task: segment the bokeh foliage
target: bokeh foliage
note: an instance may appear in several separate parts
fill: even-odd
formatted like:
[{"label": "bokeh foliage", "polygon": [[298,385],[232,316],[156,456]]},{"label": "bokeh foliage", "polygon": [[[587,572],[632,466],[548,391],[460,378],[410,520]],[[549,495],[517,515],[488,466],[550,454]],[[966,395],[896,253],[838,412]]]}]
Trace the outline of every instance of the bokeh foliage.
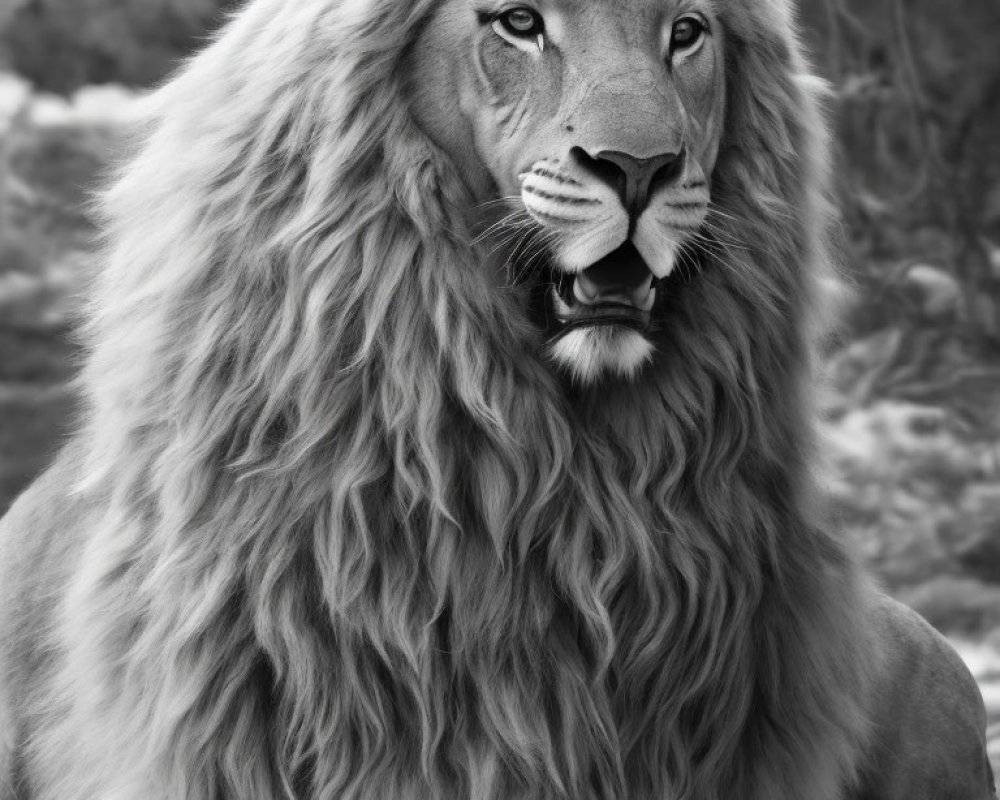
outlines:
[{"label": "bokeh foliage", "polygon": [[11,65],[41,88],[58,92],[68,92],[87,84],[121,82],[132,85],[150,85],[162,79],[184,55],[204,44],[209,31],[218,25],[227,9],[236,5],[237,0],[3,0],[7,11],[0,11],[3,45]]},{"label": "bokeh foliage", "polygon": [[938,264],[955,277],[963,291],[960,312],[970,329],[1000,344],[1000,305],[982,300],[1000,295],[1000,264],[996,263],[1000,230],[1000,2],[984,0],[804,0],[803,13],[806,34],[820,69],[836,87],[834,115],[839,153],[838,170],[844,210],[859,263],[878,269],[894,259],[918,259]]}]

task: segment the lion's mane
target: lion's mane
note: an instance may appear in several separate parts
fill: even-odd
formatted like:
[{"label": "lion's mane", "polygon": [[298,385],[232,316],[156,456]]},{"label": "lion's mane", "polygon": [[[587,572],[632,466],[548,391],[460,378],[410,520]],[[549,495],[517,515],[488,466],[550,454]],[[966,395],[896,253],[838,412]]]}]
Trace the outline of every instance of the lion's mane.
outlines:
[{"label": "lion's mane", "polygon": [[85,477],[76,491],[102,509],[87,533],[53,640],[60,658],[49,724],[32,744],[32,758],[48,778],[42,798],[502,798],[695,798],[833,800],[851,775],[864,726],[863,587],[853,564],[813,513],[807,392],[811,287],[826,265],[823,126],[783,2],[721,3],[729,56],[726,131],[714,179],[709,240],[672,300],[654,365],[637,381],[586,392],[567,388],[549,368],[517,297],[483,269],[463,212],[470,202],[448,159],[415,126],[403,97],[399,65],[434,0],[257,0],[234,20],[220,39],[150,100],[137,152],[107,196],[107,265],[97,281],[89,331],[85,422],[76,442]]}]

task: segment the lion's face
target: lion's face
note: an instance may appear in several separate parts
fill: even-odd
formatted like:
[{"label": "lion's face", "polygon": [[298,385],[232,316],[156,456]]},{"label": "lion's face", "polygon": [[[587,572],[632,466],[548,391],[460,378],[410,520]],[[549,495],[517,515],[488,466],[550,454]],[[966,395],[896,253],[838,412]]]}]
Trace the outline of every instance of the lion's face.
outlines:
[{"label": "lion's face", "polygon": [[481,202],[483,239],[512,276],[537,282],[535,319],[545,329],[550,357],[583,383],[607,374],[631,376],[650,360],[654,347],[650,335],[657,313],[657,283],[675,269],[682,248],[698,236],[708,210],[710,178],[717,154],[725,109],[722,29],[709,2],[668,0],[442,0],[421,31],[408,63],[415,116],[426,133],[450,156]]}]

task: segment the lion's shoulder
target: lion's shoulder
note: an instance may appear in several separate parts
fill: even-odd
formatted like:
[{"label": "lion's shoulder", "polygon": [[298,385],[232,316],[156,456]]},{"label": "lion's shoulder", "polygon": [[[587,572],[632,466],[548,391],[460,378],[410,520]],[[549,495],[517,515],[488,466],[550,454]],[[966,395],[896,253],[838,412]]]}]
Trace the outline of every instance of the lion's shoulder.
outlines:
[{"label": "lion's shoulder", "polygon": [[871,604],[872,623],[881,657],[874,683],[873,714],[873,737],[863,772],[865,789],[858,798],[884,800],[986,800],[993,797],[990,767],[984,756],[985,707],[973,676],[949,642],[913,610],[881,594]]}]

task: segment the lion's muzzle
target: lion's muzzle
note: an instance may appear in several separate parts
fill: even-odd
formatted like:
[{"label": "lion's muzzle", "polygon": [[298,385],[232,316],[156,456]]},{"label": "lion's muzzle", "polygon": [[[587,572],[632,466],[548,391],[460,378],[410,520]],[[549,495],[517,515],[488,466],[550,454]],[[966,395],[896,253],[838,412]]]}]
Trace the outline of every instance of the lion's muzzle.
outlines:
[{"label": "lion's muzzle", "polygon": [[629,229],[631,233],[639,216],[648,206],[651,195],[657,186],[667,185],[673,181],[683,168],[684,152],[667,152],[641,158],[619,150],[600,150],[592,155],[580,147],[573,147],[571,154],[583,167],[616,190],[620,200],[630,219]]},{"label": "lion's muzzle", "polygon": [[708,209],[708,184],[696,160],[686,158],[684,150],[641,157],[610,149],[595,149],[594,154],[575,146],[566,157],[541,160],[521,175],[521,198],[527,211],[542,229],[552,265],[543,318],[549,333],[553,358],[572,372],[578,380],[587,381],[602,373],[632,376],[650,359],[654,348],[649,336],[660,281],[670,275],[683,245],[698,234]]}]

